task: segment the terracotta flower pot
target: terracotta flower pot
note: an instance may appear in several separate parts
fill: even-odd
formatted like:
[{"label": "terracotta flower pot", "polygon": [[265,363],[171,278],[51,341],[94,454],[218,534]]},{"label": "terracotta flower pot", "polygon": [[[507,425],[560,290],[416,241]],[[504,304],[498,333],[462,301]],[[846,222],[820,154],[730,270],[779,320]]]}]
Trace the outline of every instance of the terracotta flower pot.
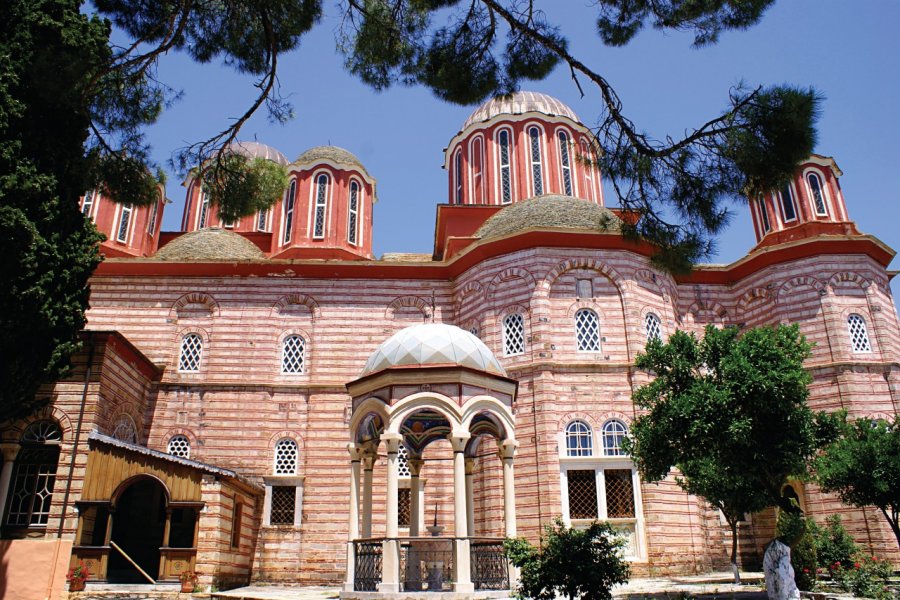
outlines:
[{"label": "terracotta flower pot", "polygon": [[181,582],[181,592],[185,593],[189,593],[193,592],[194,586],[195,586],[194,581],[189,580]]},{"label": "terracotta flower pot", "polygon": [[86,580],[79,578],[72,578],[69,583],[69,592],[75,592],[84,591],[85,587]]}]

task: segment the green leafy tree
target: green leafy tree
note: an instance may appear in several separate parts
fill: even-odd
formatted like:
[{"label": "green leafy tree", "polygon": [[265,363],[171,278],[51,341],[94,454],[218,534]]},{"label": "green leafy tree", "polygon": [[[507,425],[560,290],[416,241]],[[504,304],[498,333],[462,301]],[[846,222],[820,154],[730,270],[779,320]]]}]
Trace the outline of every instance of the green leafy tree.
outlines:
[{"label": "green leafy tree", "polygon": [[532,598],[538,600],[552,600],[561,596],[571,599],[582,598],[586,600],[608,600],[612,598],[611,590],[615,585],[627,583],[630,571],[627,563],[621,556],[622,540],[618,538],[613,527],[607,523],[595,522],[585,529],[567,528],[558,517],[554,522],[546,527],[542,548],[537,548],[523,538],[507,539],[504,546],[508,558],[513,565],[521,570],[517,595],[521,598]]},{"label": "green leafy tree", "polygon": [[645,481],[657,482],[667,477],[673,468],[677,469],[675,482],[686,491],[702,497],[723,514],[732,532],[731,562],[736,581],[740,581],[737,564],[738,524],[746,515],[777,504],[790,511],[795,509],[781,497],[781,490],[788,478],[805,476],[808,461],[830,432],[831,421],[822,414],[818,420],[806,404],[810,377],[802,363],[809,356],[810,348],[796,326],[758,327],[740,334],[738,328],[707,326],[703,338],[677,330],[666,343],[654,339],[636,359],[637,367],[656,375],[654,380],[636,390],[632,399],[647,413],[637,416],[625,445]]},{"label": "green leafy tree", "polygon": [[843,421],[840,436],[825,448],[824,452],[815,460],[815,476],[824,491],[837,493],[843,502],[859,507],[876,506],[887,520],[900,546],[900,471],[900,432],[896,421],[892,424],[882,419],[859,418],[849,423]]}]

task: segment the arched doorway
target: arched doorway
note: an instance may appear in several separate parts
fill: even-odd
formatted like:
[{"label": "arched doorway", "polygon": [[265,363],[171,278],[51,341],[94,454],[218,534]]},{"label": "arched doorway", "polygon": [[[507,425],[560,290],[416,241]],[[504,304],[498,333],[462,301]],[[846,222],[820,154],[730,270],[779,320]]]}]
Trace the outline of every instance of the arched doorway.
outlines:
[{"label": "arched doorway", "polygon": [[[130,483],[126,483],[127,487],[117,495],[114,505],[113,522],[111,540],[117,545],[144,571],[155,580],[159,577],[160,548],[163,544],[166,521],[166,511],[167,495],[164,486],[157,480],[151,477],[139,477]],[[115,583],[148,583],[147,579],[118,551],[111,549],[108,562],[107,581]]]}]

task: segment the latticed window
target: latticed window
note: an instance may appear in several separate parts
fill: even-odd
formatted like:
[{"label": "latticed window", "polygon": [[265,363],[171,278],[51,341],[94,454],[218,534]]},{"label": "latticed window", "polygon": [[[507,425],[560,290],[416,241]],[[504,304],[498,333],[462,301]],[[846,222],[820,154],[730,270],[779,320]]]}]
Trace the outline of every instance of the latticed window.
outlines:
[{"label": "latticed window", "polygon": [[627,427],[620,421],[613,419],[605,423],[602,430],[603,448],[603,454],[606,456],[622,456],[625,454],[622,448],[622,443],[627,434]]},{"label": "latticed window", "polygon": [[541,131],[539,127],[533,126],[528,129],[528,133],[530,140],[530,152],[532,172],[533,188],[534,195],[537,196],[544,194],[543,187],[542,156],[540,143]]},{"label": "latticed window", "polygon": [[123,414],[118,417],[112,433],[112,437],[118,440],[133,444],[137,444],[137,432],[135,424],[132,418],[128,414]]},{"label": "latticed window", "polygon": [[409,527],[411,520],[411,488],[400,488],[398,491],[398,527]]},{"label": "latticed window", "polygon": [[564,189],[564,193],[569,196],[573,195],[573,191],[571,171],[570,146],[569,137],[565,131],[559,130],[558,135],[560,150],[560,163],[562,171],[562,177]]},{"label": "latticed window", "polygon": [[8,510],[6,523],[10,526],[26,527],[31,526],[46,526],[48,521],[59,456],[59,443],[61,439],[61,431],[56,423],[46,420],[32,423],[23,434],[20,443],[21,447],[17,456],[10,484]]},{"label": "latticed window", "polygon": [[273,486],[271,489],[271,500],[270,517],[269,521],[271,525],[293,525],[295,521],[296,497],[296,492],[297,488],[294,486]]},{"label": "latticed window", "polygon": [[573,421],[567,426],[565,434],[566,440],[566,455],[570,457],[591,456],[593,452],[592,430],[588,424],[582,421]]},{"label": "latticed window", "polygon": [[502,330],[503,336],[503,343],[504,355],[509,356],[523,354],[525,349],[524,320],[522,314],[514,313],[504,317]]},{"label": "latticed window", "polygon": [[646,337],[648,341],[656,339],[661,341],[662,337],[661,319],[656,314],[652,313],[647,313],[645,316],[645,329]]},{"label": "latticed window", "polygon": [[358,242],[359,199],[360,197],[360,185],[354,180],[350,185],[349,211],[348,222],[348,243],[356,245]]},{"label": "latticed window", "polygon": [[411,473],[409,463],[408,450],[402,443],[399,447],[397,460],[398,470],[398,477],[411,477]]},{"label": "latticed window", "polygon": [[816,213],[819,216],[827,216],[827,210],[821,181],[818,175],[814,173],[807,174],[807,181],[809,185]]},{"label": "latticed window", "polygon": [[293,220],[296,197],[296,179],[292,179],[289,185],[284,205],[284,219],[283,244],[290,242],[292,234]]},{"label": "latticed window", "polygon": [[202,339],[199,334],[189,333],[182,338],[178,371],[183,372],[195,372],[200,370],[202,354]]},{"label": "latticed window", "polygon": [[597,491],[595,470],[567,470],[567,482],[569,509],[569,519],[598,519]]},{"label": "latticed window", "polygon": [[328,187],[330,179],[328,175],[323,173],[317,176],[316,181],[316,193],[314,213],[314,221],[313,238],[323,238],[325,229],[326,210]]},{"label": "latticed window", "polygon": [[508,204],[512,202],[511,158],[511,148],[510,131],[507,129],[500,129],[497,135],[499,150],[499,160],[501,195],[501,204]]},{"label": "latticed window", "polygon": [[167,448],[168,454],[184,458],[190,458],[190,440],[185,436],[180,434],[171,437],[168,443]]},{"label": "latticed window", "polygon": [[275,446],[274,465],[274,475],[292,475],[296,474],[298,458],[298,447],[296,442],[288,437],[277,442]]},{"label": "latticed window", "polygon": [[852,351],[858,353],[871,352],[871,348],[870,341],[868,336],[866,322],[862,316],[854,313],[848,317],[848,326],[851,343],[851,347]]},{"label": "latticed window", "polygon": [[590,309],[580,309],[575,314],[575,324],[577,348],[578,352],[600,352],[600,340],[599,319],[596,313]]},{"label": "latticed window", "polygon": [[298,374],[304,372],[305,362],[305,341],[300,335],[290,335],[284,339],[282,347],[282,373],[291,374]]},{"label": "latticed window", "polygon": [[635,518],[635,508],[632,473],[631,469],[608,469],[604,471],[607,518],[611,519],[618,518]]},{"label": "latticed window", "polygon": [[116,240],[123,243],[127,243],[132,211],[132,204],[125,204],[121,206],[120,218],[117,230]]}]

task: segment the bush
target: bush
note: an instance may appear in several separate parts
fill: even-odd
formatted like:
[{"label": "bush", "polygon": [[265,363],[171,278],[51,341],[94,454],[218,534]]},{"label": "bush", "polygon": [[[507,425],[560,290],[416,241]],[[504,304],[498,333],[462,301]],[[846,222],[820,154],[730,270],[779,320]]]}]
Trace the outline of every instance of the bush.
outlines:
[{"label": "bush", "polygon": [[828,517],[826,521],[826,526],[822,527],[812,524],[812,531],[815,541],[818,565],[821,569],[830,569],[833,565],[838,564],[845,568],[851,567],[854,563],[853,556],[858,552],[859,548],[842,524],[840,515],[835,514]]},{"label": "bush", "polygon": [[853,563],[848,567],[843,567],[838,561],[831,566],[831,574],[833,579],[842,590],[851,593],[856,596],[881,600],[890,600],[893,596],[887,584],[889,578],[892,574],[892,569],[889,563],[874,556],[869,556],[863,553],[857,553],[853,558]]},{"label": "bush", "polygon": [[791,564],[794,570],[795,582],[800,590],[811,591],[814,587],[816,582],[817,562],[817,549],[812,532],[815,524],[800,512],[792,513],[783,510],[779,515],[776,528],[776,537],[791,548]]},{"label": "bush", "polygon": [[594,522],[586,529],[567,528],[558,517],[546,530],[543,548],[536,548],[526,540],[521,538],[506,540],[504,547],[507,557],[513,565],[521,570],[519,585],[516,594],[519,598],[531,598],[539,600],[552,600],[558,597],[579,598],[586,600],[610,600],[612,586],[628,582],[629,566],[621,556],[622,541],[613,527],[607,523]]}]

